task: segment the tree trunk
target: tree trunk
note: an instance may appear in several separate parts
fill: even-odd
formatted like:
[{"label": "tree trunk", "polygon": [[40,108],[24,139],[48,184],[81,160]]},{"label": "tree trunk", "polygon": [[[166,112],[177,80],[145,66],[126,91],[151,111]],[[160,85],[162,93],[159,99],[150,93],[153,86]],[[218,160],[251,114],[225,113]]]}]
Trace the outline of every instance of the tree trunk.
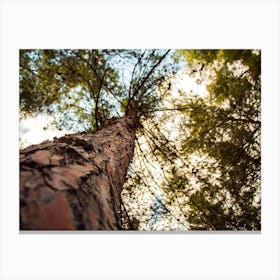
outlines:
[{"label": "tree trunk", "polygon": [[82,133],[69,135],[39,144],[30,146],[20,151],[20,230],[116,230],[121,229],[120,216],[121,192],[126,177],[126,173],[133,156],[136,124],[137,123],[136,112],[130,111],[125,117],[108,121],[102,129],[94,133]]}]

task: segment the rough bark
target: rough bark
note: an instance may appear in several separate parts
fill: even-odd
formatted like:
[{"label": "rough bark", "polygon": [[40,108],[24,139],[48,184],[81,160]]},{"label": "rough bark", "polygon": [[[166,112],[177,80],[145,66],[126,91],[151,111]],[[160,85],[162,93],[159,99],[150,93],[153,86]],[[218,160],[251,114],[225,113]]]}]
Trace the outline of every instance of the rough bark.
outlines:
[{"label": "rough bark", "polygon": [[94,133],[83,133],[69,135],[39,144],[30,146],[20,151],[20,230],[116,230],[121,229],[120,216],[121,191],[125,181],[127,169],[133,156],[135,135],[135,129],[137,125],[136,112],[131,110],[125,117],[108,121],[102,129]]}]

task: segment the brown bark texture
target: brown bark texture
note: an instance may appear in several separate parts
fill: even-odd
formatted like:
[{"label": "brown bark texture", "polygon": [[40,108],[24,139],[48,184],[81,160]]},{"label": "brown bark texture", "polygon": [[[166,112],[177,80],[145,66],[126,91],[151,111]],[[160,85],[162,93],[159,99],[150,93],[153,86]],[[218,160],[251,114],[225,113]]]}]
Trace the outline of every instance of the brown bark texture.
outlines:
[{"label": "brown bark texture", "polygon": [[67,135],[60,138],[56,138],[52,141],[45,141],[40,144],[30,146],[20,151],[20,230],[121,230],[120,217],[121,192],[126,177],[126,173],[133,156],[136,124],[136,113],[132,111],[123,118],[109,120],[102,129],[94,133],[83,133]]}]

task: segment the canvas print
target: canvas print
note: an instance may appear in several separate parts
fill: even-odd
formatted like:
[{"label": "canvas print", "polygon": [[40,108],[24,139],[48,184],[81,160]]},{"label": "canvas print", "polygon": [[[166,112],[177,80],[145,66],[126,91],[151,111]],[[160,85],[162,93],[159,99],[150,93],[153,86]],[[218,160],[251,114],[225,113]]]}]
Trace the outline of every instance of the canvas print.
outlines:
[{"label": "canvas print", "polygon": [[176,232],[201,231],[259,231],[261,227],[261,50],[257,49],[48,49],[21,49],[19,53],[20,128],[20,202],[20,216],[19,227],[21,231],[59,230],[96,231]]}]

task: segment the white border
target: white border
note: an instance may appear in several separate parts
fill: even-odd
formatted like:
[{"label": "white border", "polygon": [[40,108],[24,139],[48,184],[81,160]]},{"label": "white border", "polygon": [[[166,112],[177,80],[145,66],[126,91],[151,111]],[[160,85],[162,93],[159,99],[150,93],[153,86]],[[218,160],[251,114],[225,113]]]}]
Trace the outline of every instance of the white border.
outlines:
[{"label": "white border", "polygon": [[[9,279],[168,279],[280,279],[279,266],[279,221],[279,127],[279,49],[279,2],[266,0],[262,1],[148,1],[139,2],[133,1],[91,1],[20,1],[1,1],[1,93],[0,97],[1,131],[1,181],[0,206],[1,212],[0,279]],[[19,234],[18,227],[18,48],[107,48],[109,47],[122,48],[170,48],[261,48],[263,61],[262,68],[262,118],[263,122],[262,131],[262,203],[262,233],[253,235],[234,234],[139,235],[117,234],[43,234],[37,235]]]}]

